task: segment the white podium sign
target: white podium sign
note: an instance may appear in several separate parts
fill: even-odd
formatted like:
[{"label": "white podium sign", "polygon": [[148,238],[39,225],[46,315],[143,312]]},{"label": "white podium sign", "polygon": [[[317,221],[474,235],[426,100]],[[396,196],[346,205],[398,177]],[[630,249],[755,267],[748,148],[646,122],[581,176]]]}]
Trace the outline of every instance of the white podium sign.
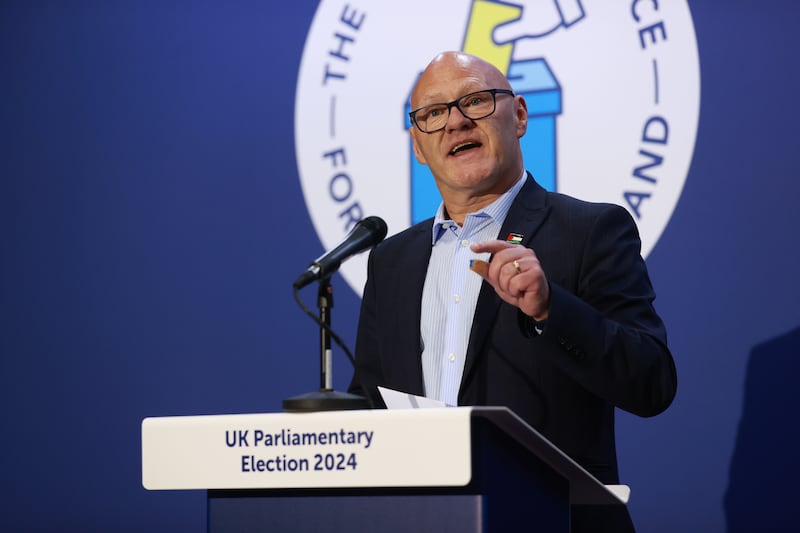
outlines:
[{"label": "white podium sign", "polygon": [[456,486],[464,486],[471,481],[470,417],[471,407],[417,410],[383,410],[195,416],[147,418],[142,421],[142,484],[148,490],[198,489]]}]

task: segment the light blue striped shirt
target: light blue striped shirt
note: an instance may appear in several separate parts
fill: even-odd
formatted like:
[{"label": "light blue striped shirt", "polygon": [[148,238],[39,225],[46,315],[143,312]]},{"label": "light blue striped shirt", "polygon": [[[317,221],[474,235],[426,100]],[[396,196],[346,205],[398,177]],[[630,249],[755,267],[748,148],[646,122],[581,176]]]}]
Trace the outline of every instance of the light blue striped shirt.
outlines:
[{"label": "light blue striped shirt", "polygon": [[469,269],[470,259],[488,260],[489,253],[476,254],[468,248],[473,243],[497,238],[510,206],[528,175],[524,173],[515,185],[491,204],[476,213],[466,215],[462,228],[451,220],[445,220],[443,203],[439,207],[433,223],[432,243],[433,247],[423,291],[421,319],[422,361],[425,395],[453,406],[457,405],[457,399],[464,368],[468,342],[478,296],[483,279]]}]

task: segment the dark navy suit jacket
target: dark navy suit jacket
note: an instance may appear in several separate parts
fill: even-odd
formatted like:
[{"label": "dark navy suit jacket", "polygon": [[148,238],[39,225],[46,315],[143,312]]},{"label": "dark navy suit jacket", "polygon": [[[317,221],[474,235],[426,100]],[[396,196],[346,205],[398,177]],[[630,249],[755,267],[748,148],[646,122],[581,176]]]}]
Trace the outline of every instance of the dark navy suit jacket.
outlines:
[{"label": "dark navy suit jacket", "polygon": [[[585,202],[561,194],[546,192],[530,175],[511,207],[498,237],[503,240],[511,232],[523,235],[523,245],[535,250],[552,288],[549,316],[541,336],[531,329],[530,321],[515,307],[503,302],[488,283],[483,283],[477,303],[458,400],[460,405],[490,405],[507,406],[605,484],[618,484],[614,431],[614,407],[642,416],[654,416],[667,408],[676,393],[676,373],[663,324],[652,305],[655,295],[640,251],[641,245],[637,227],[627,211],[620,206]],[[356,370],[349,390],[368,395],[376,405],[383,405],[375,387],[379,385],[423,396],[420,329],[422,292],[431,251],[432,219],[428,219],[380,243],[370,254],[356,343]]]}]

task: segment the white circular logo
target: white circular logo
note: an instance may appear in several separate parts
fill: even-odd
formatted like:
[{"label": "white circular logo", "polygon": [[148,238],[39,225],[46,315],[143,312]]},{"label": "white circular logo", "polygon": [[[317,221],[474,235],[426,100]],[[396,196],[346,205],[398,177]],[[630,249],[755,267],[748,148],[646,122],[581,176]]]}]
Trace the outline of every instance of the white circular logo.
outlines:
[{"label": "white circular logo", "polygon": [[[528,132],[521,140],[526,167],[545,188],[590,201],[615,203],[627,208],[638,224],[646,258],[662,233],[682,192],[694,149],[700,106],[699,62],[693,24],[687,1],[527,0],[507,1],[471,0],[379,2],[344,0],[322,0],[309,30],[298,77],[295,113],[295,144],[300,179],[309,214],[326,250],[336,246],[359,219],[376,214],[386,220],[391,235],[434,215],[440,199],[429,171],[415,160],[407,130],[410,92],[423,67],[440,51],[462,50],[487,59],[507,75],[516,93],[525,97],[529,112]],[[345,263],[339,271],[359,295],[366,280],[366,253]]]}]

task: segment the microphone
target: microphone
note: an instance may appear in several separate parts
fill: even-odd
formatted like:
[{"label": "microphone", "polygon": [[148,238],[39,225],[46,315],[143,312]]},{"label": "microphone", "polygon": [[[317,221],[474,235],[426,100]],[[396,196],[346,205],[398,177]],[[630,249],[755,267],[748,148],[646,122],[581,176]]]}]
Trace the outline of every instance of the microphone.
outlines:
[{"label": "microphone", "polygon": [[343,261],[376,245],[384,239],[387,233],[387,226],[385,221],[379,217],[371,216],[359,221],[342,241],[332,250],[324,254],[313,262],[308,268],[293,284],[295,289],[300,289],[316,280],[322,279],[336,272]]}]

